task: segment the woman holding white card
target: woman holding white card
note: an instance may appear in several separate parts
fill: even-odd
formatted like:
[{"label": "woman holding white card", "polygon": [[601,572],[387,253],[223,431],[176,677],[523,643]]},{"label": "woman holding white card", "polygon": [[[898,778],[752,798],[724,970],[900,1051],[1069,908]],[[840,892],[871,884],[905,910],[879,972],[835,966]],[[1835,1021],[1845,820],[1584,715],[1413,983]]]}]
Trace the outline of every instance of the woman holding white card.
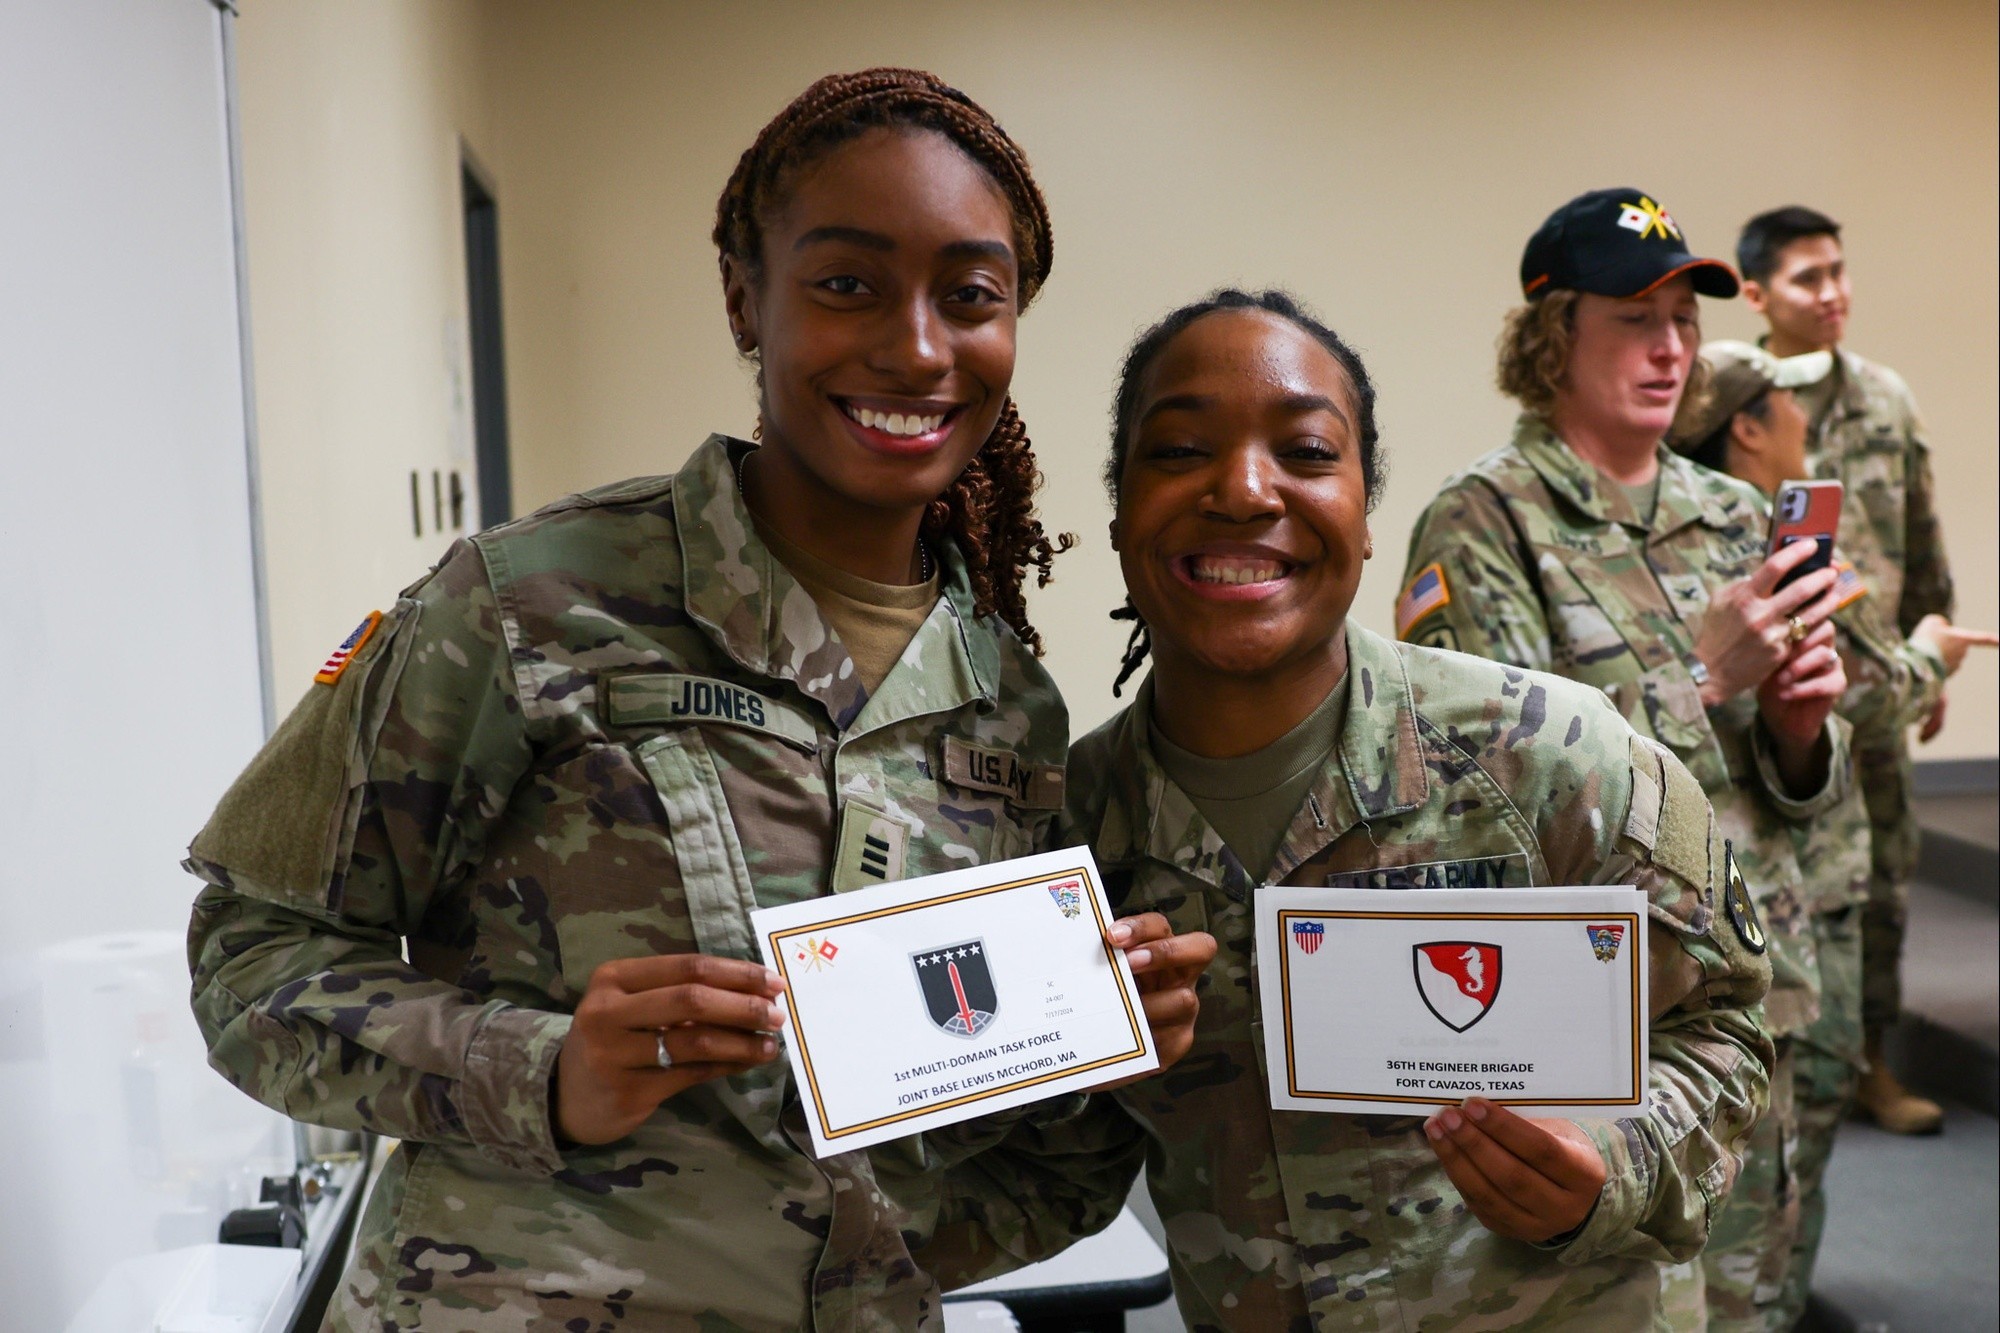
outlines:
[{"label": "woman holding white card", "polygon": [[[1149,1181],[1170,1241],[1176,1294],[1189,1325],[1234,1329],[1647,1328],[1659,1300],[1658,1264],[1694,1254],[1734,1169],[1733,1151],[1763,1105],[1770,1048],[1750,1010],[1770,983],[1766,962],[1720,921],[1723,901],[1743,895],[1700,788],[1668,752],[1635,734],[1597,691],[1547,676],[1385,640],[1346,619],[1372,542],[1367,516],[1381,484],[1372,387],[1358,356],[1284,294],[1226,291],[1175,312],[1140,338],[1124,365],[1107,474],[1134,630],[1126,677],[1151,653],[1153,668],[1130,707],[1071,750],[1070,835],[1091,843],[1119,911],[1159,911],[1180,931],[1212,932],[1221,948],[1203,983],[1194,1047],[1176,1070],[1125,1089],[1119,1098],[1150,1135]],[[1272,1111],[1265,1079],[1253,904],[1261,884],[1374,887],[1636,885],[1650,898],[1651,1076],[1647,1114],[1608,1124],[1525,1118],[1478,1097],[1423,1118]],[[1369,1013],[1327,1013],[1325,1024],[1368,1026]]]},{"label": "woman holding white card", "polygon": [[[191,926],[196,1008],[216,1064],[249,1093],[313,1123],[370,1129],[404,1141],[374,1190],[328,1318],[333,1330],[938,1328],[941,1291],[1042,1257],[1115,1217],[1137,1165],[1130,1127],[1113,1107],[1074,1096],[816,1161],[778,1045],[780,982],[756,957],[749,910],[1040,851],[1058,810],[1068,724],[1021,596],[1056,551],[1034,515],[1035,459],[1010,397],[1017,321],[1051,268],[1050,222],[1024,156],[986,111],[930,74],[873,69],[821,80],[777,116],[743,156],[719,202],[715,232],[729,332],[757,371],[761,444],[710,435],[677,474],[599,488],[472,538],[343,646],[194,843],[190,867],[206,881]],[[1164,1062],[1185,1051],[1203,945],[1144,917],[1112,927],[1135,967]]]}]

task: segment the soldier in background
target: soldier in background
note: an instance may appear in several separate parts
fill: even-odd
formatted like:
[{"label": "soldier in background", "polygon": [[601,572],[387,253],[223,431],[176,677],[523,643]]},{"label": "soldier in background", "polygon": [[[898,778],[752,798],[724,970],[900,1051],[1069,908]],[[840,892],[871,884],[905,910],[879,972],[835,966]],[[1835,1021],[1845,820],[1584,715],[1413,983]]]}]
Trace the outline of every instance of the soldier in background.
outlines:
[{"label": "soldier in background", "polygon": [[[1796,1038],[1818,1018],[1818,985],[1807,877],[1798,856],[1844,797],[1848,784],[1847,724],[1831,714],[1846,685],[1831,623],[1836,572],[1815,571],[1780,589],[1781,578],[1812,552],[1804,543],[1766,557],[1767,510],[1757,489],[1679,458],[1663,442],[1684,404],[1705,392],[1696,294],[1729,298],[1739,289],[1728,264],[1692,255],[1675,220],[1647,194],[1624,188],[1588,193],[1555,211],[1526,245],[1519,275],[1526,303],[1510,314],[1500,341],[1499,386],[1523,405],[1512,441],[1446,481],[1412,535],[1396,626],[1403,638],[1567,676],[1603,690],[1636,729],[1669,747],[1707,791],[1768,928],[1773,976],[1764,1019],[1777,1044],[1769,1113],[1753,1133],[1734,1197],[1719,1214],[1702,1261],[1670,1273],[1666,1301],[1672,1325],[1761,1330],[1779,1297],[1796,1222],[1796,1200],[1785,1161],[1794,1132],[1790,1062]],[[1766,936],[1740,921],[1746,943],[1763,950]]]},{"label": "soldier in background", "polygon": [[[1389,642],[1347,619],[1371,545],[1367,515],[1381,488],[1372,385],[1358,356],[1284,294],[1225,291],[1174,312],[1138,340],[1123,367],[1107,474],[1134,635],[1119,682],[1154,657],[1134,702],[1071,751],[1069,831],[1092,845],[1114,901],[1218,938],[1190,1054],[1175,1071],[1117,1094],[1149,1135],[1149,1184],[1166,1229],[1176,1296],[1187,1326],[1207,1330],[1612,1330],[1656,1327],[1660,1263],[1693,1255],[1763,1099],[1771,1048],[1754,1015],[1769,976],[1753,908],[1699,784],[1666,749],[1635,733],[1595,689],[1506,665]],[[1252,899],[1260,884],[1384,886],[1636,884],[1652,899],[1651,1077],[1646,1111],[1615,1123],[1526,1118],[1478,1097],[1423,1118],[1274,1111],[1263,1076]],[[1328,1023],[1368,1023],[1367,1015],[1326,1015]]]},{"label": "soldier in background", "polygon": [[[1779,358],[1824,351],[1834,356],[1829,375],[1795,391],[1811,422],[1808,451],[1813,477],[1841,480],[1847,488],[1838,545],[1867,588],[1875,617],[1897,636],[1910,635],[1926,616],[1952,616],[1953,587],[1934,505],[1929,446],[1909,388],[1898,374],[1842,348],[1852,297],[1837,222],[1812,209],[1791,205],[1758,215],[1745,224],[1736,248],[1747,302],[1770,326],[1759,342]],[[1910,881],[1917,865],[1919,831],[1912,804],[1912,770],[1907,727],[1883,714],[1855,736],[1855,763],[1871,819],[1873,865],[1864,917],[1864,1014],[1867,1067],[1857,1095],[1857,1110],[1893,1133],[1918,1134],[1939,1131],[1943,1115],[1936,1103],[1906,1091],[1882,1059],[1883,1034],[1900,1017],[1900,967]],[[1922,724],[1920,738],[1929,741],[1942,729],[1946,702],[1941,692]]]},{"label": "soldier in background", "polygon": [[[1839,1122],[1851,1107],[1863,1064],[1862,909],[1868,898],[1871,866],[1869,813],[1861,791],[1851,788],[1842,803],[1801,840],[1798,856],[1805,882],[1819,989],[1819,1016],[1798,1037],[1791,1064],[1796,1135],[1787,1154],[1800,1212],[1788,1259],[1774,1254],[1764,1266],[1783,1273],[1784,1294],[1770,1310],[1769,1329],[1790,1330],[1804,1311],[1827,1209],[1822,1184]],[[1784,359],[1747,343],[1723,341],[1704,345],[1701,355],[1711,372],[1711,391],[1677,423],[1673,446],[1692,460],[1750,483],[1768,498],[1785,482],[1809,478],[1807,413],[1794,396],[1800,388],[1820,383],[1830,372],[1833,354],[1822,350]],[[1865,587],[1843,560],[1834,622],[1849,686],[1837,709],[1860,735],[1898,733],[1928,714],[1972,644],[2000,645],[2000,636],[1958,629],[1938,615],[1926,616],[1907,638],[1881,623]]]},{"label": "soldier in background", "polygon": [[[372,1194],[327,1319],[332,1330],[938,1330],[941,1292],[1043,1257],[1116,1217],[1137,1168],[1136,1134],[1110,1102],[1071,1096],[817,1161],[777,1042],[779,977],[759,963],[750,910],[1045,849],[1059,808],[1068,723],[1021,599],[1027,570],[1046,576],[1053,549],[1032,509],[1036,462],[1010,396],[1017,320],[1051,267],[1050,221],[1020,150],[972,100],[926,73],[877,69],[821,80],[784,110],[745,152],[718,206],[716,230],[729,328],[758,368],[762,445],[711,435],[680,471],[576,495],[464,542],[343,647],[194,840],[189,867],[205,880],[190,927],[195,1009],[216,1066],[248,1093],[300,1119],[403,1139]],[[1165,1065],[1187,1048],[1207,940],[1168,940],[1157,917],[1111,928],[1134,962]],[[1023,783],[984,781],[972,756],[997,756]]]}]

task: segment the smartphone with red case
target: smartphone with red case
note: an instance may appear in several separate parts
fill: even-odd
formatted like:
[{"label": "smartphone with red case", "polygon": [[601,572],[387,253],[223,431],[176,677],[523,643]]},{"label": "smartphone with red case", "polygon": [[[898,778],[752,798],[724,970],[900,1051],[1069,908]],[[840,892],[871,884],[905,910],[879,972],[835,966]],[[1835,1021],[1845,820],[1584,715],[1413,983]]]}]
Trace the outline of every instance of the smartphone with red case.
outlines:
[{"label": "smartphone with red case", "polygon": [[1845,487],[1840,481],[1783,482],[1775,496],[1767,554],[1774,554],[1795,541],[1813,541],[1816,553],[1785,575],[1777,586],[1781,588],[1814,571],[1831,566]]}]

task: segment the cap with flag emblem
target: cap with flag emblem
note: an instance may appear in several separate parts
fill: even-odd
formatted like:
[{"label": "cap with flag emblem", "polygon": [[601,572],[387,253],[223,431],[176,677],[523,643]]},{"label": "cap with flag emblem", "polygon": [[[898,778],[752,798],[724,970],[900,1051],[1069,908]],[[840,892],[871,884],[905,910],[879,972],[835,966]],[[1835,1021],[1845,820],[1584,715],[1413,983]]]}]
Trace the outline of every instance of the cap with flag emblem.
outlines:
[{"label": "cap with flag emblem", "polygon": [[1524,296],[1534,301],[1551,290],[1566,289],[1620,298],[1643,296],[1680,273],[1689,273],[1698,294],[1720,298],[1735,298],[1740,286],[1736,271],[1724,261],[1692,255],[1679,225],[1653,197],[1635,188],[1617,188],[1581,194],[1552,213],[1528,241],[1519,270]]}]

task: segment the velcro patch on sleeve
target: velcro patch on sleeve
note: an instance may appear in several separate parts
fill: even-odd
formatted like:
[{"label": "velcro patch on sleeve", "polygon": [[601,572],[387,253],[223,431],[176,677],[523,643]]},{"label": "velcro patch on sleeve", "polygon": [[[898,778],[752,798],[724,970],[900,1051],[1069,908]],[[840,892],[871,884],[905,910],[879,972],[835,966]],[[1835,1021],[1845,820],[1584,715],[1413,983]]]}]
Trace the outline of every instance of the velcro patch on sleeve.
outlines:
[{"label": "velcro patch on sleeve", "polygon": [[1660,774],[1661,766],[1658,755],[1646,738],[1634,734],[1631,739],[1631,753],[1633,788],[1623,832],[1651,854],[1658,840],[1664,795]]},{"label": "velcro patch on sleeve", "polygon": [[1713,810],[1697,779],[1662,746],[1658,766],[1662,784],[1662,798],[1652,859],[1658,865],[1691,884],[1700,887],[1706,896],[1713,891],[1717,868],[1713,854]]},{"label": "velcro patch on sleeve", "polygon": [[1031,809],[1059,809],[1064,804],[1065,774],[1062,765],[1024,762],[1014,752],[975,745],[952,735],[943,739],[944,778],[955,786],[1002,795],[1019,807]]},{"label": "velcro patch on sleeve", "polygon": [[1406,639],[1411,628],[1426,616],[1448,605],[1451,600],[1447,580],[1440,564],[1432,562],[1415,575],[1398,600],[1396,611],[1396,630],[1398,639]]},{"label": "velcro patch on sleeve", "polygon": [[314,679],[318,684],[332,685],[337,683],[353,661],[374,635],[383,618],[383,613],[378,610],[369,613],[334,651],[315,675]]}]

